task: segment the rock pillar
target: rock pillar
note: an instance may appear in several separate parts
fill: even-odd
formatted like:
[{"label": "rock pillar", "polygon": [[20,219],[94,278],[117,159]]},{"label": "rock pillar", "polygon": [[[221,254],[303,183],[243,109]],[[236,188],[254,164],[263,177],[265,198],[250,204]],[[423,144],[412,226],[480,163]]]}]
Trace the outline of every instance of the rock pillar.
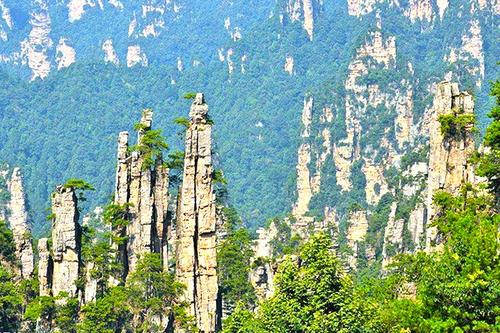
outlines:
[{"label": "rock pillar", "polygon": [[19,168],[14,168],[10,181],[8,185],[11,198],[8,206],[10,212],[8,220],[13,233],[16,250],[16,256],[21,264],[21,274],[22,278],[29,278],[33,272],[34,266],[33,247],[31,241],[31,231],[28,222],[28,218],[26,209],[25,198],[21,173]]},{"label": "rock pillar", "polygon": [[[428,208],[428,225],[434,218],[436,213],[432,203],[434,193],[438,190],[444,190],[456,194],[462,185],[466,182],[474,180],[473,171],[471,166],[467,162],[469,158],[475,150],[474,141],[471,128],[466,128],[464,132],[452,137],[446,137],[441,131],[441,125],[439,121],[439,116],[450,114],[473,114],[474,110],[474,105],[473,96],[466,92],[460,92],[457,83],[445,82],[438,83],[436,94],[434,100],[429,128],[430,154],[429,158],[428,181],[427,185],[428,191],[426,203]],[[430,248],[437,237],[437,230],[433,227],[427,228],[426,243],[426,248]]]},{"label": "rock pillar", "polygon": [[74,189],[58,185],[52,196],[52,213],[54,214],[52,230],[53,275],[52,284],[52,292],[54,296],[58,296],[62,292],[67,292],[69,297],[75,297],[77,294],[77,289],[76,282],[79,277],[81,253],[81,228],[78,222],[79,218],[79,213],[77,205],[77,199]]},{"label": "rock pillar", "polygon": [[178,281],[184,284],[186,288],[183,298],[188,304],[188,313],[194,316],[201,332],[215,332],[218,324],[218,316],[219,310],[217,304],[218,291],[217,276],[216,245],[216,206],[212,180],[211,126],[208,116],[208,107],[204,100],[203,94],[197,94],[190,111],[190,125],[186,132],[184,169],[179,212],[177,219],[177,258],[176,273]]},{"label": "rock pillar", "polygon": [[51,296],[52,277],[52,273],[53,267],[52,259],[50,253],[49,243],[47,238],[41,238],[38,242],[39,261],[38,266],[39,291],[40,296]]}]

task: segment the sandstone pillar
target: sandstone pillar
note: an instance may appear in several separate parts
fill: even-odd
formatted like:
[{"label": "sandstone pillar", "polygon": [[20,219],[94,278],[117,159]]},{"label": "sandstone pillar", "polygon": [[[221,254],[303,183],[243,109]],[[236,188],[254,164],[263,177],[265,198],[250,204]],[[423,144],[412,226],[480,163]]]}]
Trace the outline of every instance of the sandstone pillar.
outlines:
[{"label": "sandstone pillar", "polygon": [[51,296],[52,274],[53,265],[48,242],[48,238],[41,238],[38,242],[39,261],[38,266],[39,291],[40,296]]},{"label": "sandstone pillar", "polygon": [[[434,99],[430,124],[429,123],[430,133],[429,132],[430,149],[426,203],[428,210],[428,219],[427,224],[430,224],[435,217],[436,213],[432,203],[434,193],[438,190],[444,190],[456,194],[464,182],[473,181],[473,171],[471,167],[467,162],[469,158],[475,150],[473,137],[470,128],[465,130],[464,135],[448,138],[441,133],[441,125],[439,121],[439,116],[454,113],[469,114],[473,114],[474,110],[474,105],[473,96],[466,92],[460,92],[457,83],[442,82],[437,85],[437,91]],[[426,248],[430,249],[437,236],[437,230],[433,227],[427,227]]]},{"label": "sandstone pillar", "polygon": [[76,283],[79,276],[80,267],[81,245],[81,228],[78,222],[79,218],[79,213],[77,205],[77,199],[74,189],[59,185],[53,194],[52,199],[52,213],[56,215],[53,220],[52,233],[52,245],[53,261],[54,265],[53,269],[52,290],[53,296],[58,296],[60,292],[67,292],[69,297],[77,297],[77,288]]},{"label": "sandstone pillar", "polygon": [[218,316],[219,310],[217,304],[218,289],[217,278],[216,243],[216,207],[212,181],[211,125],[208,116],[208,107],[204,100],[203,94],[197,94],[190,111],[190,125],[186,132],[184,169],[179,212],[177,219],[177,258],[176,273],[178,281],[184,284],[186,288],[183,298],[189,304],[188,313],[194,316],[201,332],[215,332],[218,324]]},{"label": "sandstone pillar", "polygon": [[31,241],[31,231],[28,222],[28,218],[26,209],[25,198],[21,173],[19,168],[14,168],[10,181],[8,185],[11,198],[8,206],[10,212],[8,220],[13,233],[16,250],[16,256],[21,264],[21,274],[22,278],[29,278],[33,272],[34,266],[33,247]]}]

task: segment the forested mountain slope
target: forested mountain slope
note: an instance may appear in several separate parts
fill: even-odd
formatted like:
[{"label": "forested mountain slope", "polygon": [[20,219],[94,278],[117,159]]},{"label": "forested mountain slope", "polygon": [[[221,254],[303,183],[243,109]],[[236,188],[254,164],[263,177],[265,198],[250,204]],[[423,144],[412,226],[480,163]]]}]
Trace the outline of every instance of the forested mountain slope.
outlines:
[{"label": "forested mountain slope", "polygon": [[[172,146],[178,145],[177,129],[172,123],[185,106],[180,97],[191,91],[204,91],[211,106],[216,128],[217,156],[226,174],[233,203],[251,225],[261,224],[265,219],[302,205],[297,215],[323,214],[324,207],[338,207],[346,211],[351,202],[359,202],[364,206],[376,205],[381,198],[380,185],[357,177],[358,173],[377,175],[383,174],[389,159],[397,160],[427,140],[422,120],[431,103],[435,85],[445,77],[458,81],[462,90],[474,92],[481,128],[486,126],[488,80],[496,77],[496,66],[499,4],[495,1],[479,0],[443,1],[426,0],[398,1],[339,1],[297,0],[262,2],[191,1],[45,0],[2,0],[0,4],[0,57],[2,64],[0,102],[0,155],[7,163],[23,167],[32,218],[40,231],[44,219],[43,212],[54,184],[64,178],[81,177],[99,186],[95,196],[89,198],[89,205],[104,204],[112,188],[114,151],[116,130],[129,126],[144,107],[155,108],[155,128],[163,128]],[[332,152],[318,165],[323,145]],[[315,188],[313,174],[322,174],[321,186]],[[313,183],[312,188],[303,192],[305,183]],[[377,143],[387,140],[385,148]],[[350,177],[361,181],[352,184]]]}]

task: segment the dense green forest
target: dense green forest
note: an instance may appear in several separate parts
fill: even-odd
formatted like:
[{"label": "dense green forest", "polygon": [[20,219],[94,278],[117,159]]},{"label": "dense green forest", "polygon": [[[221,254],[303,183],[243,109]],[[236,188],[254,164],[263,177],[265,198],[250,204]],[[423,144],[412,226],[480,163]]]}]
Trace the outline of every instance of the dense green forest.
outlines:
[{"label": "dense green forest", "polygon": [[[345,3],[314,2],[314,39],[310,41],[300,21],[291,19],[286,1],[263,3],[259,1],[216,4],[211,1],[195,1],[189,5],[183,4],[179,14],[165,13],[166,31],[157,38],[143,38],[137,41],[148,55],[149,67],[125,67],[125,54],[129,41],[124,33],[134,12],[140,9],[138,5],[124,0],[125,11],[101,10],[90,6],[81,20],[70,24],[67,20],[67,10],[60,4],[48,4],[52,25],[50,36],[56,41],[61,36],[69,38],[77,53],[77,62],[68,68],[53,70],[46,79],[30,82],[26,68],[2,62],[0,76],[0,153],[2,161],[22,167],[25,176],[31,218],[37,234],[48,229],[43,212],[55,184],[62,179],[82,177],[92,183],[102,184],[89,198],[88,207],[105,204],[112,189],[116,132],[128,128],[143,108],[152,108],[155,112],[156,127],[163,129],[172,148],[181,145],[172,120],[183,114],[186,104],[181,97],[189,91],[205,91],[216,124],[217,160],[225,170],[232,202],[246,223],[254,229],[269,218],[288,212],[296,198],[295,171],[301,128],[300,116],[305,95],[315,96],[313,115],[318,118],[324,105],[333,104],[336,122],[331,126],[335,141],[340,140],[345,130],[341,120],[345,118],[345,83],[349,65],[366,36],[381,22],[384,37],[395,36],[397,49],[397,72],[379,69],[362,80],[393,88],[402,78],[409,78],[414,86],[414,122],[418,121],[431,101],[428,88],[450,71],[463,88],[475,91],[480,129],[487,125],[486,113],[492,103],[487,94],[487,81],[495,77],[498,43],[494,43],[497,30],[493,24],[495,17],[488,8],[480,10],[471,3],[450,3],[443,20],[410,22],[401,9],[383,4],[379,15],[374,12],[359,18],[348,15]],[[459,47],[473,20],[478,20],[482,33],[485,76],[481,87],[475,85],[478,75],[470,71],[478,66],[476,59],[451,63],[443,61],[452,48]],[[15,29],[9,32],[9,40],[2,43],[2,52],[11,52],[29,31],[29,12],[34,5],[30,1],[5,1],[12,10]],[[334,171],[324,170],[330,177],[312,203],[313,209],[320,212],[325,203],[336,205],[359,200],[362,182],[353,193],[344,194],[336,187]],[[122,65],[103,64],[100,42],[111,37]],[[371,114],[386,113],[378,129],[374,127],[366,142],[375,142],[383,124],[392,114],[383,109],[370,110]],[[224,27],[225,16],[242,31],[242,38],[235,41]],[[232,50],[232,73],[227,60],[220,62],[217,49]],[[294,57],[293,76],[282,70],[287,56]],[[177,70],[178,57],[184,61],[183,72]],[[414,74],[407,72],[406,65],[412,63]]]},{"label": "dense green forest", "polygon": [[[383,274],[371,268],[348,272],[339,258],[335,255],[333,241],[327,233],[319,232],[304,243],[287,239],[286,230],[279,230],[284,240],[275,246],[278,250],[275,254],[277,269],[274,295],[261,303],[257,303],[252,285],[248,282],[252,258],[251,238],[235,210],[229,207],[224,208],[227,235],[218,248],[219,280],[222,297],[231,310],[223,325],[223,332],[246,333],[261,332],[497,332],[500,328],[500,263],[498,234],[500,225],[498,185],[500,141],[500,81],[492,86],[492,94],[497,104],[488,115],[493,119],[484,138],[485,153],[476,153],[472,162],[476,164],[478,174],[486,179],[479,185],[465,183],[456,195],[442,191],[435,192],[433,200],[439,213],[433,222],[441,236],[441,245],[433,250],[398,255]],[[198,332],[191,317],[186,315],[185,304],[175,301],[184,287],[175,280],[172,272],[164,271],[159,255],[154,253],[144,256],[125,286],[110,286],[106,277],[115,268],[108,263],[116,248],[111,244],[124,241],[108,232],[98,234],[92,223],[83,228],[83,261],[96,264],[91,272],[98,281],[98,300],[80,307],[78,298],[37,296],[37,278],[17,281],[14,274],[17,263],[12,233],[4,222],[0,223],[0,326],[4,330],[17,330],[22,318],[26,327],[34,327],[44,321],[52,321],[65,332],[155,332],[159,330],[158,319],[165,315],[174,319],[175,326],[191,332]],[[104,209],[103,222],[107,225],[118,225],[124,223],[124,207],[111,203]],[[64,185],[82,192],[95,189],[83,180],[73,179]],[[218,191],[226,193],[223,182],[218,184]],[[227,198],[218,196],[223,204]]]},{"label": "dense green forest", "polygon": [[[374,1],[363,14],[353,14],[349,6],[357,2],[310,0],[313,34],[306,23],[306,0],[242,1],[194,0],[88,1],[78,20],[70,21],[70,0],[0,0],[0,215],[9,218],[8,174],[13,167],[21,167],[36,259],[36,240],[50,233],[54,213],[49,209],[56,184],[77,191],[80,217],[90,216],[89,224],[81,225],[81,264],[90,276],[79,275],[76,288],[81,292],[89,278],[96,281],[96,301],[86,303],[77,297],[40,295],[36,268],[32,278],[21,280],[12,227],[0,219],[0,332],[31,332],[51,326],[70,333],[160,332],[168,321],[167,331],[200,332],[186,302],[180,301],[187,287],[176,280],[174,261],[166,263],[157,252],[142,256],[125,283],[113,284],[110,277],[122,274],[126,269],[115,262],[128,238],[108,231],[127,227],[129,206],[112,203],[115,182],[117,134],[125,129],[134,134],[142,124],[133,125],[143,110],[154,110],[154,130],[148,129],[141,142],[127,151],[144,154],[144,169],[153,169],[160,159],[170,169],[169,220],[173,215],[184,163],[184,130],[190,126],[185,114],[196,92],[204,92],[213,128],[213,180],[223,232],[216,248],[218,291],[223,314],[222,333],[355,332],[363,333],[500,332],[500,219],[498,214],[500,193],[500,83],[498,79],[498,11],[493,2],[474,0],[449,1],[441,14],[443,1],[429,1],[431,17],[410,17],[416,1]],[[410,168],[429,163],[429,118],[437,84],[446,78],[473,96],[475,116],[457,109],[438,118],[445,141],[466,136],[465,129],[473,129],[477,140],[474,155],[466,162],[482,180],[478,184],[464,183],[456,194],[437,190],[432,199],[439,240],[436,248],[420,248],[410,236],[409,217],[425,199],[428,171],[411,175]],[[290,214],[298,200],[300,147],[311,148],[306,163],[308,187],[318,175],[320,181],[303,216]],[[349,146],[348,136],[355,127],[348,159],[350,188],[346,190],[339,183],[340,163],[333,150]],[[351,213],[365,213],[366,235],[351,248],[348,238]],[[43,49],[52,69],[43,79],[34,77],[28,54]],[[76,51],[75,64],[58,69],[56,44],[64,39]],[[261,298],[254,281],[256,269],[263,267],[272,286],[272,296]],[[385,193],[371,203],[368,199],[368,160],[380,170],[374,196]],[[400,145],[397,138],[401,109],[411,114],[407,141]],[[271,257],[256,257],[259,232],[270,232],[277,231],[268,241]],[[390,243],[386,234],[390,220],[401,221],[401,243]],[[132,66],[127,64],[130,46],[140,46],[148,61]],[[117,62],[104,62],[103,42],[112,39]],[[304,239],[293,231],[306,220],[309,236]],[[156,24],[153,36],[143,33],[151,23]],[[87,214],[102,206],[102,217]],[[309,97],[312,102],[309,120],[305,104]],[[327,221],[327,209],[335,213],[334,222]],[[356,255],[357,262],[350,266],[348,257]],[[329,222],[313,234],[318,223]],[[8,7],[13,22],[6,20]]]}]

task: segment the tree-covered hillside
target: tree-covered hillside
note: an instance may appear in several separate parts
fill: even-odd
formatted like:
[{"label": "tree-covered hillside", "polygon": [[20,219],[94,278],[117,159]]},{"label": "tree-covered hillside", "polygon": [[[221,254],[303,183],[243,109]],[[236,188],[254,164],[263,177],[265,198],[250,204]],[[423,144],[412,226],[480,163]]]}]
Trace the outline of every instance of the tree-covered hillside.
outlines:
[{"label": "tree-covered hillside", "polygon": [[[136,2],[122,1],[123,8],[117,8],[104,1],[102,10],[98,3],[86,7],[80,18],[71,20],[67,1],[3,1],[10,10],[14,27],[3,26],[8,38],[0,42],[0,49],[3,59],[0,83],[0,156],[3,161],[23,167],[31,216],[38,230],[45,230],[43,212],[55,184],[63,179],[82,177],[99,188],[87,205],[104,204],[113,187],[115,132],[130,125],[144,107],[155,109],[156,128],[163,128],[170,144],[175,147],[180,142],[172,120],[181,115],[186,106],[181,97],[187,92],[204,91],[216,123],[217,159],[225,171],[233,203],[248,224],[256,227],[268,218],[289,211],[296,198],[295,172],[301,129],[301,115],[305,96],[314,95],[316,115],[326,103],[334,104],[335,140],[341,140],[344,129],[341,120],[345,118],[345,87],[349,69],[369,33],[380,30],[384,38],[394,37],[397,49],[396,69],[372,71],[363,80],[385,87],[407,77],[413,87],[414,122],[418,122],[429,105],[432,86],[449,72],[463,87],[474,91],[481,127],[485,127],[488,107],[487,82],[496,75],[495,57],[499,52],[495,37],[499,32],[494,23],[498,13],[489,5],[481,7],[476,0],[451,1],[441,18],[434,0],[430,18],[411,18],[407,13],[412,4],[404,2],[398,7],[381,2],[375,10],[356,17],[344,1],[328,2],[312,1],[313,35],[306,28],[306,12],[299,1],[246,2],[190,1],[169,2],[169,7],[158,1],[149,2],[161,10],[148,12]],[[27,54],[16,56],[27,37],[33,50],[45,54],[51,67],[46,79],[29,81],[33,74]],[[49,44],[28,38],[33,29],[34,12],[50,15],[50,29],[43,35],[51,40]],[[56,44],[65,37],[76,53],[75,63],[58,71]],[[139,45],[147,58],[147,65],[142,61],[127,67],[127,53],[133,45]],[[119,64],[104,61],[103,42],[112,39]],[[469,50],[471,31],[476,23],[480,30],[481,48]],[[331,193],[319,199],[318,207],[340,195],[340,189],[330,186]],[[159,20],[164,24],[156,26],[156,35],[145,35],[143,28]],[[384,107],[371,111],[379,114],[390,113]],[[457,55],[453,62],[449,60],[451,49]],[[135,16],[136,28],[128,32]],[[377,122],[368,121],[366,127],[376,126]],[[375,130],[372,142],[378,141]]]}]

